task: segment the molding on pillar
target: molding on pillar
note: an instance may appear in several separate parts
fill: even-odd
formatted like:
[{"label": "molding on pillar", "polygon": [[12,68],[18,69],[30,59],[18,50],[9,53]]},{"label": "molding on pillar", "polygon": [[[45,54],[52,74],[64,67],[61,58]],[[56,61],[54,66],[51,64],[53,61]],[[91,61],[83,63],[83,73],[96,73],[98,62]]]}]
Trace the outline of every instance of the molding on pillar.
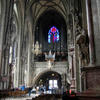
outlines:
[{"label": "molding on pillar", "polygon": [[86,84],[86,91],[84,91],[80,93],[77,94],[77,96],[79,99],[80,100],[100,100],[100,66],[92,65],[93,66],[88,65],[90,66],[83,66],[85,67],[81,68],[82,72],[86,72],[83,74],[85,74]]},{"label": "molding on pillar", "polygon": [[89,71],[100,70],[100,66],[93,65],[91,66],[85,66],[81,68],[81,71]]},{"label": "molding on pillar", "polygon": [[100,66],[99,66],[93,65],[95,66],[86,66],[82,68],[81,67],[82,72],[85,72],[86,84],[86,91],[80,92],[82,93],[77,93],[77,95],[75,96],[77,96],[79,100],[100,100]]},{"label": "molding on pillar", "polygon": [[100,100],[100,91],[94,90],[88,90],[86,91],[85,91],[81,93],[77,93],[77,95],[75,96],[77,96],[79,100]]}]

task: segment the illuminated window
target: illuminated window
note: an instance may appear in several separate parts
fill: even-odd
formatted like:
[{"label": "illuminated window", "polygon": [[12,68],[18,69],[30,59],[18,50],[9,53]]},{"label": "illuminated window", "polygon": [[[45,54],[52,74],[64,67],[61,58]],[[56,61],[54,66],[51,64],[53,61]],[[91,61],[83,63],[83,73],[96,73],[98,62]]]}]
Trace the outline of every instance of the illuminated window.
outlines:
[{"label": "illuminated window", "polygon": [[58,81],[56,80],[49,80],[49,89],[59,88],[58,87]]},{"label": "illuminated window", "polygon": [[54,42],[52,43],[57,42],[59,41],[59,33],[58,29],[54,26],[52,27],[51,27],[48,33],[48,43]]}]

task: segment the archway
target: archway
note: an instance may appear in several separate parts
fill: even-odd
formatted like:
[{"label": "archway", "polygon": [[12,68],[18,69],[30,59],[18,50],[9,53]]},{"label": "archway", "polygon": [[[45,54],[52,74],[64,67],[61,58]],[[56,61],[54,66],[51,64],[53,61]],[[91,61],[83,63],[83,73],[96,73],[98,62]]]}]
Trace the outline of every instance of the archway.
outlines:
[{"label": "archway", "polygon": [[35,82],[35,86],[39,88],[40,92],[42,88],[43,90],[44,88],[44,92],[45,90],[47,92],[48,90],[50,93],[52,89],[53,90],[55,91],[52,91],[53,92],[56,92],[61,89],[62,84],[61,79],[62,81],[61,76],[58,72],[50,70],[45,72],[39,74],[36,79],[37,79]]},{"label": "archway", "polygon": [[[36,23],[35,30],[35,35],[34,33],[35,38],[34,40],[34,44],[35,46],[38,40],[39,47],[39,51],[40,49],[41,51],[39,55],[36,54],[34,57],[36,62],[37,61],[45,61],[44,56],[44,54],[49,52],[51,50],[52,53],[55,53],[56,57],[56,61],[62,61],[62,60],[66,61],[67,59],[67,32],[66,27],[67,29],[66,23],[63,17],[58,11],[54,10],[47,10],[49,11],[45,11],[38,19]],[[55,42],[51,41],[49,44],[48,40],[49,42],[48,38],[49,34],[48,36],[50,28],[54,27],[55,26],[57,30],[59,30],[59,42],[58,40]],[[58,38],[56,34],[55,36],[55,38]],[[57,31],[55,32],[56,33],[57,33]]]}]

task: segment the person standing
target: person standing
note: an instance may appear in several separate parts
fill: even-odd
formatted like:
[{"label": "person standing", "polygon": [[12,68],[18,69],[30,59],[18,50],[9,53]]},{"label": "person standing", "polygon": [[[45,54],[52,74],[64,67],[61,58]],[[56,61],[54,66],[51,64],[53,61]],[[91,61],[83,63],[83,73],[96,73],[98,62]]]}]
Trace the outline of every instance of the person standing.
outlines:
[{"label": "person standing", "polygon": [[31,93],[32,87],[29,87],[28,91],[29,95],[30,97],[31,95]]}]

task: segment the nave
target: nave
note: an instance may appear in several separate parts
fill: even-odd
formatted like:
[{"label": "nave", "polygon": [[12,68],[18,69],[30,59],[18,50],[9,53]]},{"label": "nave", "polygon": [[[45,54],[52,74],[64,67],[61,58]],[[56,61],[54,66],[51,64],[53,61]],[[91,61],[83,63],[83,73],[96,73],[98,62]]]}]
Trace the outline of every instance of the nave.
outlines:
[{"label": "nave", "polygon": [[[75,93],[79,100],[100,100],[100,0],[0,0],[0,99],[5,97],[9,99],[32,99],[32,97],[27,96],[29,91],[28,89],[32,86],[34,91],[34,89],[39,90],[40,94],[43,92],[52,95],[54,99],[60,96],[52,94],[58,94],[62,95],[61,98],[66,97],[71,99],[68,91]],[[47,96],[43,95],[34,99],[42,98],[46,98]]]}]

